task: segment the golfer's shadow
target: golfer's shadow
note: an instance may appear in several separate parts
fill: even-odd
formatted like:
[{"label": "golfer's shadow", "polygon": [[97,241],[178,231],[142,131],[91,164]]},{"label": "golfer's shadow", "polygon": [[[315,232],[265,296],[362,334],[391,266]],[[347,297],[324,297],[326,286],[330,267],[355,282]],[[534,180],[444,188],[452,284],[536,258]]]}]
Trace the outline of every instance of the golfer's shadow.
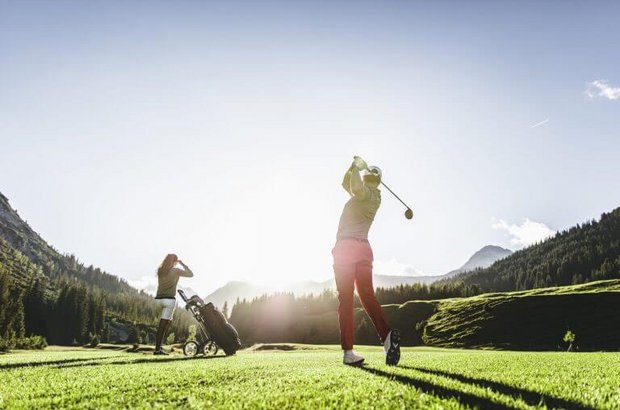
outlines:
[{"label": "golfer's shadow", "polygon": [[81,363],[77,363],[59,366],[55,366],[59,368],[78,367],[88,367],[105,365],[108,366],[120,366],[146,363],[153,364],[158,364],[170,362],[195,361],[218,359],[223,358],[227,358],[228,356],[221,355],[217,356],[213,356],[179,357],[151,358],[147,357],[127,360],[108,361],[102,360],[97,362]]},{"label": "golfer's shadow", "polygon": [[[590,408],[578,403],[543,395],[529,390],[521,389],[489,380],[473,378],[455,373],[407,366],[398,366],[401,368],[418,371],[422,373],[449,378],[465,383],[491,389],[498,393],[521,399],[529,405],[536,406],[545,405],[551,408],[559,408],[585,410]],[[429,381],[418,379],[409,375],[390,373],[364,365],[356,367],[366,372],[392,380],[418,389],[427,394],[446,399],[456,399],[462,404],[483,409],[516,409],[520,407],[497,403],[490,399],[455,389],[439,385]]]},{"label": "golfer's shadow", "polygon": [[66,359],[45,361],[27,362],[23,362],[3,364],[0,365],[0,370],[12,369],[19,368],[29,367],[50,366],[61,365],[73,363],[85,362],[90,361],[96,360],[99,358],[75,358],[71,359]]}]

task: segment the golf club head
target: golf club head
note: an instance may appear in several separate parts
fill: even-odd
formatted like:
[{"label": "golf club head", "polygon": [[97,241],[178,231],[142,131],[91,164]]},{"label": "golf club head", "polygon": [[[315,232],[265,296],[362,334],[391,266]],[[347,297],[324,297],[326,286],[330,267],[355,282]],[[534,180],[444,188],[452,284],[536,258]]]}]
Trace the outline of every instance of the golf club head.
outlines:
[{"label": "golf club head", "polygon": [[405,217],[410,220],[411,218],[412,220],[413,215],[413,211],[409,208],[407,208],[407,210],[405,212]]}]

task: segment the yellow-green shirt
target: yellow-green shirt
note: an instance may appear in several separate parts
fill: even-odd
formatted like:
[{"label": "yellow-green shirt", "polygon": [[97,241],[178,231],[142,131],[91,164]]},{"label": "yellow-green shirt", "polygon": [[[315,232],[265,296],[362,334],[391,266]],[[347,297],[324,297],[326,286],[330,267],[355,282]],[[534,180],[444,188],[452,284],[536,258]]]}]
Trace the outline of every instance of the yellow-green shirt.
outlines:
[{"label": "yellow-green shirt", "polygon": [[174,267],[167,273],[158,276],[158,287],[155,299],[174,299],[176,296],[176,292],[178,281],[181,276],[189,277],[193,277],[193,272],[189,268],[181,269]]},{"label": "yellow-green shirt", "polygon": [[345,205],[341,216],[337,235],[337,239],[349,238],[362,239],[367,239],[369,230],[381,203],[381,199],[380,190],[376,188],[371,188],[364,185],[365,194],[362,198],[352,195]]}]

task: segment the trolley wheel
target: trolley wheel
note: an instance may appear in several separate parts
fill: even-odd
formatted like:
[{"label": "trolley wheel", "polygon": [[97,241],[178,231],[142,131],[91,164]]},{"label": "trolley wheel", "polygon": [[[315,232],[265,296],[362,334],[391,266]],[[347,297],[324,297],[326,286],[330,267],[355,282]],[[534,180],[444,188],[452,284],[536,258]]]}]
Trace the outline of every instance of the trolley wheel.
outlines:
[{"label": "trolley wheel", "polygon": [[206,356],[214,356],[218,353],[219,348],[215,342],[211,341],[204,344],[203,349],[203,354]]},{"label": "trolley wheel", "polygon": [[195,356],[198,352],[199,350],[199,346],[197,342],[195,341],[189,341],[184,344],[183,348],[183,352],[185,356],[191,357]]}]

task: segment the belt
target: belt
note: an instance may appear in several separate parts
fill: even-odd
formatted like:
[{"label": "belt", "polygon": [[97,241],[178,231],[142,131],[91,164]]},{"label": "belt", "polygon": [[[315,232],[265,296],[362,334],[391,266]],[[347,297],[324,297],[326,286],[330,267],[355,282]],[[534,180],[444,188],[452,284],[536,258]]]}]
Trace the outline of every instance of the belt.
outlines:
[{"label": "belt", "polygon": [[363,239],[351,237],[342,237],[337,239],[338,241],[343,240],[352,240],[360,242],[369,243],[368,239]]}]

